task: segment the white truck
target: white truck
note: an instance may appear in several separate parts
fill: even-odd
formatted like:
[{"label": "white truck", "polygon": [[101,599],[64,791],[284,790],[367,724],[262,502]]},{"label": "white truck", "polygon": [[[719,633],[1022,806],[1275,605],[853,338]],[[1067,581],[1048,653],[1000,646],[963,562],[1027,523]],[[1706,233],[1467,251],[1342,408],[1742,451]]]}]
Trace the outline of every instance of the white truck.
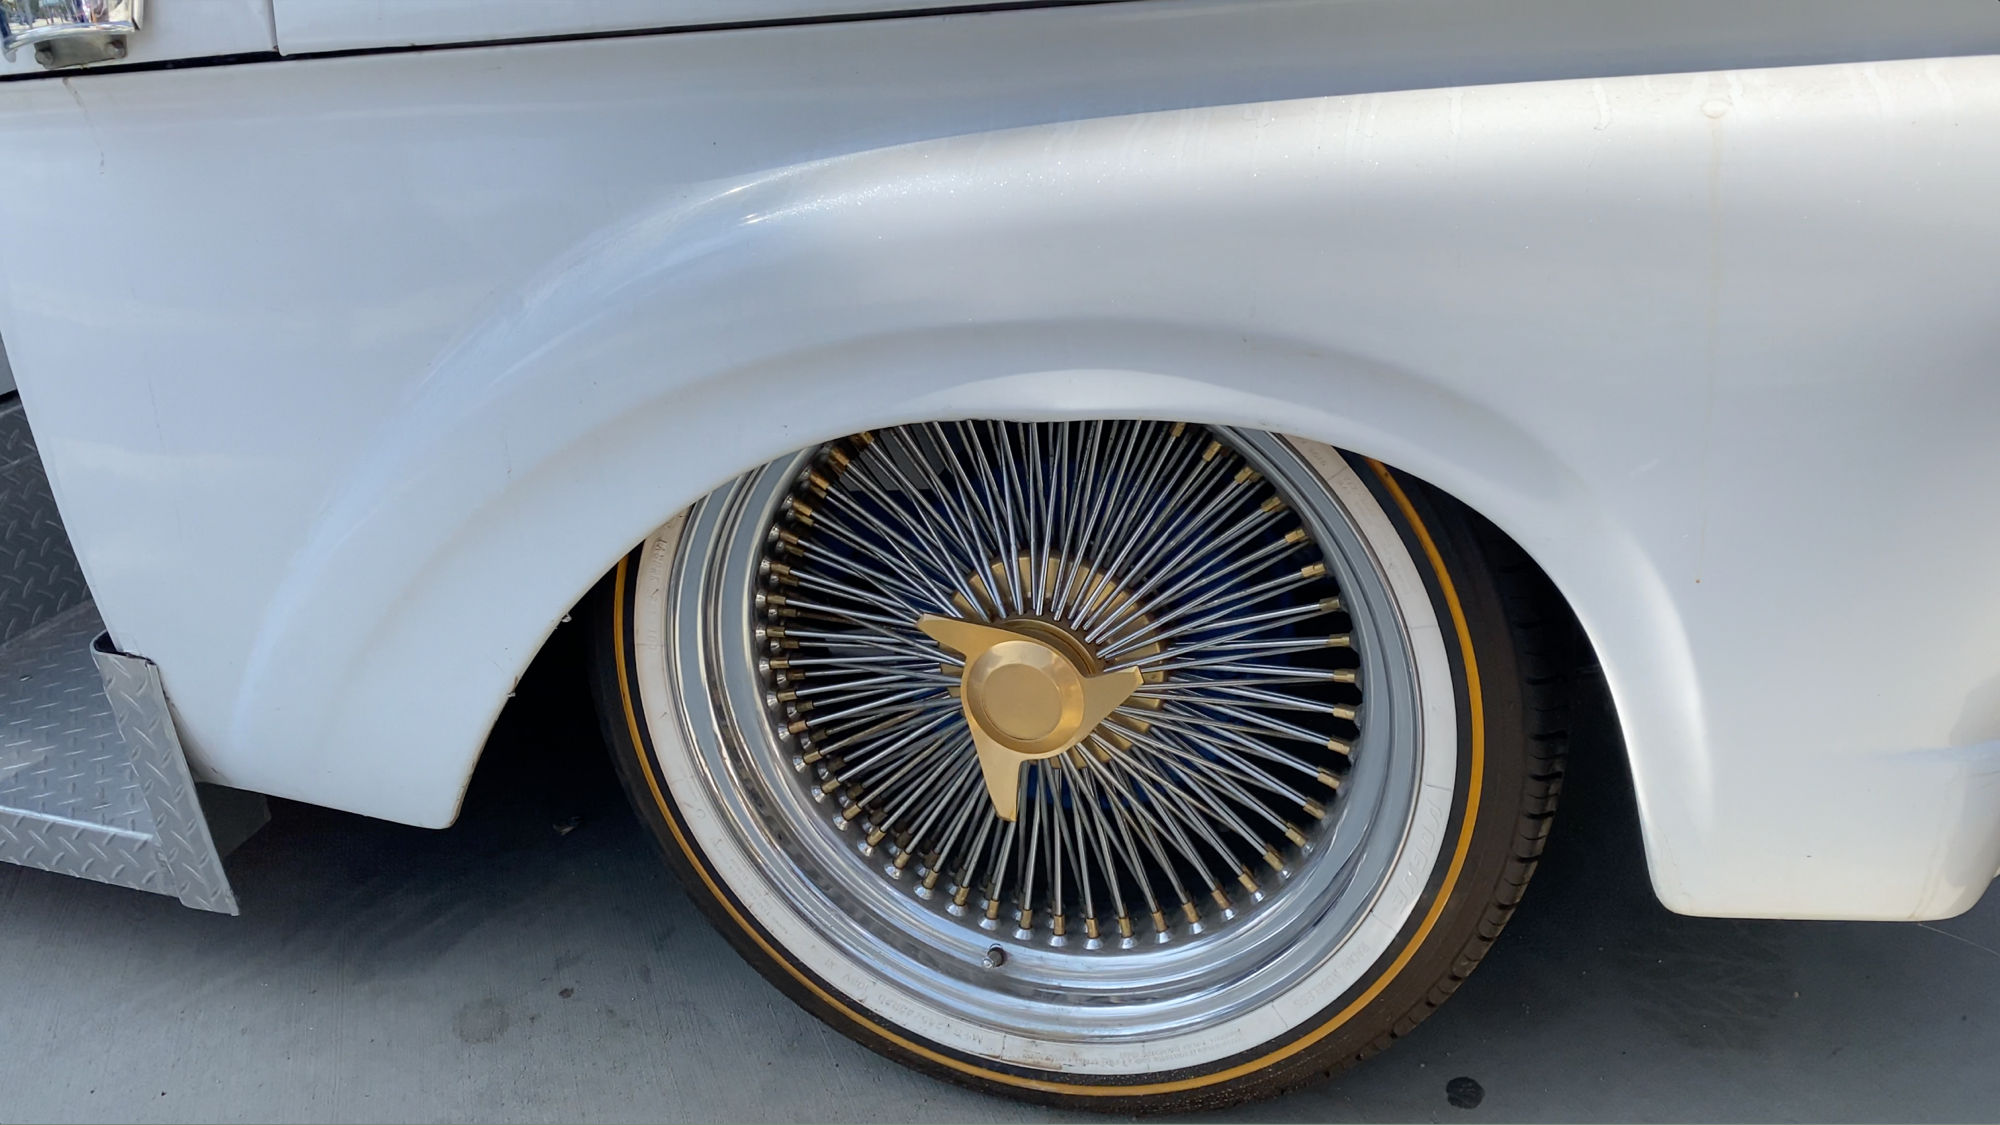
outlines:
[{"label": "white truck", "polygon": [[424,827],[451,824],[493,718],[559,620],[586,623],[606,739],[639,814],[713,922],[776,984],[847,1035],[940,1077],[1039,1102],[1126,1112],[1222,1103],[1292,1086],[1371,1054],[1429,1014],[1475,965],[1521,898],[1560,790],[1570,668],[1601,665],[1628,751],[1654,890],[1675,911],[1739,917],[1937,919],[1971,907],[2000,865],[2000,7],[1985,0],[1604,4],[1565,0],[1144,0],[984,3],[912,0],[0,0],[1,336],[20,395],[0,409],[0,858],[236,910],[221,854],[270,794]]}]

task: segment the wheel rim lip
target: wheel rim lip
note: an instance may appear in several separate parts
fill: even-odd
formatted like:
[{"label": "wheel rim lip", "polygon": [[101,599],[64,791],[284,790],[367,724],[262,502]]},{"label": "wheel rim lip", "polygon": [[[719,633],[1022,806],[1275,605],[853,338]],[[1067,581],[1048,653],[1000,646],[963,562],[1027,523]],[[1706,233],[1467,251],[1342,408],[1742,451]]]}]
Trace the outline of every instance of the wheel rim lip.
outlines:
[{"label": "wheel rim lip", "polygon": [[[1290,443],[1263,432],[1215,429],[1295,502],[1344,592],[1373,590],[1365,625],[1375,634],[1361,650],[1372,715],[1356,748],[1356,771],[1371,771],[1343,788],[1329,837],[1343,844],[1312,863],[1260,909],[1218,932],[1133,954],[1021,945],[917,907],[908,890],[853,861],[857,833],[822,829],[829,810],[803,796],[785,748],[761,721],[749,598],[765,531],[790,482],[815,451],[781,460],[717,492],[692,512],[674,569],[673,673],[706,795],[724,812],[725,835],[754,863],[783,904],[823,930],[829,942],[895,988],[1001,1033],[1052,1043],[1152,1041],[1213,1027],[1247,1014],[1332,958],[1367,921],[1407,837],[1419,779],[1434,786],[1436,770],[1424,770],[1421,720],[1400,607],[1382,581],[1373,551],[1336,497]],[[999,989],[978,962],[993,943],[1006,947],[1008,974]],[[1371,815],[1363,831],[1342,831],[1359,805],[1379,814],[1386,798],[1390,815]],[[751,752],[732,753],[724,729]],[[1357,786],[1372,802],[1354,800]],[[1352,614],[1359,635],[1364,614]]]}]

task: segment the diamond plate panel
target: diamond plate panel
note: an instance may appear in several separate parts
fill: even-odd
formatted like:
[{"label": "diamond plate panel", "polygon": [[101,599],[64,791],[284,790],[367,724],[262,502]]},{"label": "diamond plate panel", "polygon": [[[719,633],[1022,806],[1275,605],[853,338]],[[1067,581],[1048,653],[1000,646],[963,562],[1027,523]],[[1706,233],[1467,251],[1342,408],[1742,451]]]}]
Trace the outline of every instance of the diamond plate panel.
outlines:
[{"label": "diamond plate panel", "polygon": [[24,458],[38,456],[21,402],[17,396],[8,394],[0,404],[0,466],[10,466]]},{"label": "diamond plate panel", "polygon": [[60,518],[20,400],[16,397],[0,403],[0,643],[6,643],[55,616],[88,600],[88,590]]},{"label": "diamond plate panel", "polygon": [[137,786],[153,819],[160,868],[184,905],[236,915],[238,906],[221,864],[173,723],[157,666],[142,658],[120,653],[111,646],[108,634],[100,634],[89,650],[102,674],[103,689],[128,749]]},{"label": "diamond plate panel", "polygon": [[145,836],[153,835],[153,820],[131,772],[131,751],[125,744],[90,649],[103,627],[93,606],[85,604],[0,647],[0,807]]},{"label": "diamond plate panel", "polygon": [[121,886],[156,892],[168,892],[152,837],[69,820],[54,819],[0,807],[0,858],[25,866]]},{"label": "diamond plate panel", "polygon": [[87,603],[59,615],[0,647],[0,860],[174,896],[190,906],[236,914],[236,901],[225,877],[180,746],[156,667],[146,660],[113,651],[93,605]]}]

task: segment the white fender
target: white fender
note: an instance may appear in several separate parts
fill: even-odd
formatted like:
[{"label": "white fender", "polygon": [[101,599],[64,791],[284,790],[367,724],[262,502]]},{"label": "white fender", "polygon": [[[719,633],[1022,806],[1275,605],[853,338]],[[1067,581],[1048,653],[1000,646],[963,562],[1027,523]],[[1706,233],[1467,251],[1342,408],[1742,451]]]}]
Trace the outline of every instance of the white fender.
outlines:
[{"label": "white fender", "polygon": [[[22,174],[47,197],[160,210],[126,234],[155,286],[204,234],[242,227],[258,240],[216,245],[215,296],[187,295],[187,313],[92,324],[62,302],[110,274],[90,254],[43,270],[49,291],[10,296],[6,328],[58,489],[112,630],[161,662],[196,759],[231,784],[418,824],[448,824],[492,719],[551,627],[623,551],[707,489],[771,456],[858,429],[929,417],[1166,417],[1285,430],[1382,459],[1451,491],[1515,537],[1563,589],[1598,650],[1626,732],[1656,891],[1671,908],[1728,915],[1931,917],[1968,907],[2000,865],[1999,522],[1990,518],[2000,384],[1991,378],[2000,187],[2000,58],[1946,59],[1407,91],[1158,112],[931,140],[792,163],[827,147],[767,114],[729,167],[784,166],[718,183],[674,178],[714,141],[678,114],[736,83],[694,45],[619,41],[428,58],[321,60],[245,77],[192,73],[177,88],[347,106],[353,75],[382,77],[366,112],[328,112],[305,144],[244,156],[276,110],[204,118],[138,97],[161,75],[105,76],[85,103],[52,86],[3,99],[16,112],[91,126],[23,134]],[[171,143],[333,180],[340,221],[301,222],[282,198],[217,198]],[[526,129],[551,153],[565,130],[599,130],[590,163],[542,174],[502,142]],[[598,233],[553,239],[538,217],[570,200]],[[459,112],[473,88],[515,91],[514,114]],[[199,586],[187,609],[160,607],[160,572]],[[717,51],[781,50],[791,39],[714,39]],[[21,254],[56,253],[58,233],[21,230]],[[683,49],[690,85],[671,86],[656,58]],[[99,380],[74,394],[58,385],[63,363]],[[324,395],[325,424],[295,416],[304,394]],[[226,432],[204,412],[241,400]],[[317,310],[352,290],[343,318]],[[333,381],[295,391],[295,371]],[[122,241],[89,243],[116,264]]]},{"label": "white fender", "polygon": [[[1551,332],[1552,295],[1494,283],[1509,270],[1495,249],[1532,271],[1600,249],[1547,241],[1468,252],[1465,196],[1440,190],[1430,151],[1473,102],[1498,91],[1339,99],[1160,114],[925,143],[811,164],[695,192],[690,200],[605,231],[502,305],[448,354],[371,446],[299,555],[252,654],[231,741],[345,762],[353,791],[320,794],[412,823],[447,823],[458,792],[436,782],[444,758],[462,783],[493,713],[555,619],[645,532],[728,477],[796,447],[872,426],[930,417],[1160,416],[1289,431],[1382,458],[1443,486],[1500,522],[1550,567],[1606,650],[1623,707],[1645,760],[1677,780],[1667,801],[1648,788],[1648,817],[1692,825],[1706,817],[1707,745],[1689,651],[1670,597],[1640,540],[1548,438],[1547,384],[1589,375],[1601,357],[1570,354],[1559,372],[1536,372],[1505,351],[1443,363],[1434,348]],[[1528,182],[1502,131],[1460,159],[1479,164],[1484,200],[1473,209],[1487,237],[1558,218],[1562,205]],[[1689,435],[1682,387],[1654,390],[1664,429],[1646,443],[1664,456]],[[1655,315],[1694,321],[1700,301],[1669,274],[1644,299],[1667,305]],[[1691,253],[1663,229],[1644,248],[1679,259]],[[1415,115],[1385,129],[1385,109]],[[1700,341],[1661,341],[1685,354]]]},{"label": "white fender", "polygon": [[[1909,849],[1848,825],[1828,832],[1825,801],[1802,819],[1778,809],[1795,768],[1830,770],[1872,742],[1815,719],[1827,689],[1772,687],[1758,707],[1793,724],[1798,742],[1761,743],[1710,686],[1764,666],[1772,648],[1704,608],[1702,583],[1720,580],[1747,595],[1776,574],[1725,568],[1713,539],[1751,515],[1757,443],[1782,456],[1786,435],[1727,437],[1744,401],[1828,364],[1874,379],[1801,336],[1875,283],[1826,274],[1820,225],[1800,219],[1800,198],[1856,139],[1927,152],[1946,102],[1911,64],[1897,87],[1909,125],[1856,129],[1856,107],[1891,68],[1403,93],[1173,112],[942,140],[837,158],[708,188],[601,234],[491,314],[441,361],[342,488],[272,608],[238,704],[234,741],[344,763],[321,796],[415,823],[444,823],[492,714],[552,623],[622,550],[723,478],[796,447],[863,428],[928,417],[1148,415],[1287,430],[1384,459],[1450,490],[1514,534],[1563,588],[1598,648],[1625,724],[1657,888],[1673,907],[1765,910],[1797,850],[1849,839]],[[1978,891],[1995,857],[1976,853],[1928,889],[1875,862],[1883,885],[1842,890],[1867,911],[1945,910]],[[1911,216],[1865,215],[1873,269],[1943,248]],[[1960,63],[1954,80],[2000,93],[2000,68]],[[1934,772],[1908,784],[1911,820],[1951,774]],[[1700,653],[1690,644],[1691,612],[1712,638]]]}]

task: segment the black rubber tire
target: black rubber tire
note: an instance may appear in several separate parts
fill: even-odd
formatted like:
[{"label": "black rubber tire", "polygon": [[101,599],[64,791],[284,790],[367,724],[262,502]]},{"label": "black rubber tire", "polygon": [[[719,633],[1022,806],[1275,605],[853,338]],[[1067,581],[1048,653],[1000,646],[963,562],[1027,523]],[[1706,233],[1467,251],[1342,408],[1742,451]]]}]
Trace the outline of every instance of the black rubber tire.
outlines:
[{"label": "black rubber tire", "polygon": [[1191,1071],[1143,1075],[1137,1081],[1065,1079],[1008,1070],[887,1032],[797,965],[748,922],[685,832],[638,714],[629,647],[636,551],[606,578],[595,598],[592,676],[605,734],[627,793],[687,891],[727,940],[771,982],[830,1026],[883,1055],[943,1079],[982,1091],[1072,1110],[1132,1114],[1208,1109],[1266,1097],[1317,1081],[1379,1052],[1424,1020],[1462,984],[1493,944],[1520,901],[1543,848],[1561,785],[1568,726],[1567,677],[1574,663],[1576,633],[1572,617],[1540,572],[1504,535],[1459,503],[1412,478],[1371,462],[1350,458],[1410,547],[1446,630],[1461,730],[1458,786],[1449,833],[1425,892],[1404,931],[1355,987],[1288,1038]]}]

